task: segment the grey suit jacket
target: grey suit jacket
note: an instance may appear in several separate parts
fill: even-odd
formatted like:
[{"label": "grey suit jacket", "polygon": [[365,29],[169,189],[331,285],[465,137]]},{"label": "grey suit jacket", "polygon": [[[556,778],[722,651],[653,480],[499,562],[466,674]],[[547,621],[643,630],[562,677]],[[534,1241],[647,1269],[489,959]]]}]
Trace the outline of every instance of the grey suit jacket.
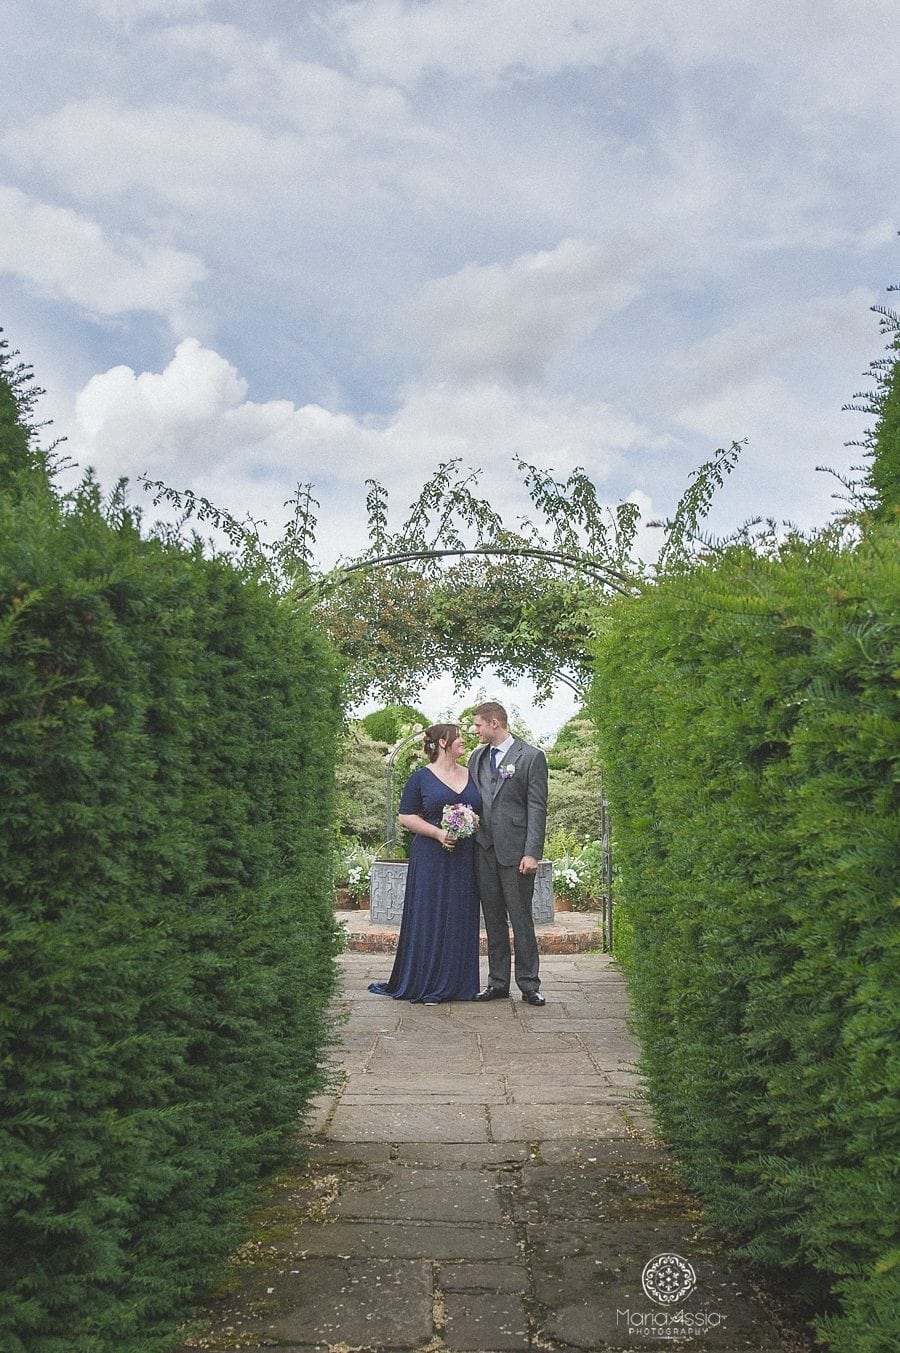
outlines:
[{"label": "grey suit jacket", "polygon": [[498,780],[492,790],[488,745],[479,746],[470,757],[469,768],[481,791],[483,803],[481,822],[476,839],[483,847],[493,846],[498,862],[503,865],[517,865],[524,855],[529,855],[540,861],[543,851],[546,827],[548,774],[544,752],[516,738],[509,752],[502,758],[501,765],[514,767],[513,775]]}]

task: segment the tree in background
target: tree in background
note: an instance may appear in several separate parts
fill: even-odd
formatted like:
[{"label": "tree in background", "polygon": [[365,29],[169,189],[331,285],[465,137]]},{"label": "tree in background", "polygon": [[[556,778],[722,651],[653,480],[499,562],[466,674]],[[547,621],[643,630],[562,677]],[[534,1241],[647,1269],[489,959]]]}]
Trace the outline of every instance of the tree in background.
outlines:
[{"label": "tree in background", "polygon": [[[886,361],[875,407],[878,415],[878,421],[872,447],[871,482],[875,497],[874,515],[881,520],[893,519],[900,508],[900,356]],[[882,313],[887,330],[895,334],[890,348],[896,353],[900,348],[900,316],[884,308]]]},{"label": "tree in background", "polygon": [[8,491],[26,478],[32,488],[49,483],[52,453],[39,448],[36,440],[41,425],[33,422],[34,406],[43,391],[33,383],[31,366],[16,362],[19,352],[10,349],[8,341],[0,336],[0,491]]},{"label": "tree in background", "polygon": [[596,726],[589,716],[582,711],[564,725],[548,755],[549,783],[547,831],[550,838],[562,832],[581,844],[600,837],[600,807],[602,795],[602,779]]},{"label": "tree in background", "polygon": [[[893,355],[900,351],[900,315],[886,306],[878,305],[872,310],[881,317],[882,333],[892,337],[886,354],[870,363],[869,374],[875,383],[873,389],[857,393],[853,398],[864,402],[847,404],[845,408],[875,416],[875,426],[866,431],[862,439],[848,444],[862,448],[870,464],[853,468],[864,475],[862,479],[851,479],[836,475],[846,491],[851,515],[864,529],[866,520],[881,521],[893,520],[900,509],[900,357]],[[898,291],[900,287],[892,286],[887,291]]]},{"label": "tree in background", "polygon": [[335,827],[338,838],[350,838],[373,848],[381,844],[385,837],[386,764],[390,747],[388,742],[372,738],[361,722],[351,722],[340,744],[336,771],[337,793]]},{"label": "tree in background", "polygon": [[373,711],[361,718],[360,723],[370,738],[388,744],[391,748],[398,742],[418,730],[427,728],[432,721],[424,713],[410,705],[398,704]]}]

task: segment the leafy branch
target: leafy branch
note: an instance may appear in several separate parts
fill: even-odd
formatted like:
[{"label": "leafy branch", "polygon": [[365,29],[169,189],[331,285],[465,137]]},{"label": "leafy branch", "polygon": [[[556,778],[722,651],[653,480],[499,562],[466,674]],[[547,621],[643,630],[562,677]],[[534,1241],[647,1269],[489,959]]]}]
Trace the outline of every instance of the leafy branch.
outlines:
[{"label": "leafy branch", "polygon": [[701,521],[708,515],[716,488],[721,488],[727,475],[735,468],[745,442],[733,442],[729,448],[719,448],[711,459],[690,474],[690,482],[678,503],[674,516],[662,523],[652,523],[664,527],[666,536],[657,565],[657,571],[661,573],[684,565],[690,558],[689,546],[698,533]]}]

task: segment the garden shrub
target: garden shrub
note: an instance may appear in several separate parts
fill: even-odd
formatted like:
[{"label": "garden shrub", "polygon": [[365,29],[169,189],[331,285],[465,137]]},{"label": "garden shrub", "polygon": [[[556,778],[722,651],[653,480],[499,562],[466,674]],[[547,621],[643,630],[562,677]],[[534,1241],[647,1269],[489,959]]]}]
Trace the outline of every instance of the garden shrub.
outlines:
[{"label": "garden shrub", "polygon": [[387,759],[390,749],[387,743],[372,740],[359,722],[352,722],[345,731],[340,744],[336,769],[337,791],[335,822],[338,838],[349,837],[372,847],[384,842],[386,829],[386,789]]},{"label": "garden shrub", "polygon": [[900,1248],[897,1231],[900,1161],[900,1065],[895,795],[897,638],[896,527],[873,530],[855,549],[842,548],[825,534],[813,541],[790,540],[769,558],[740,547],[611,607],[599,643],[593,713],[598,725],[627,923],[620,929],[651,1093],[660,1125],[718,1220],[742,1238],[745,1253],[799,1275],[812,1271],[840,1306],[819,1328],[840,1353],[883,1353],[900,1345]]},{"label": "garden shrub", "polygon": [[334,876],[335,886],[341,888],[347,893],[349,900],[358,905],[369,896],[371,885],[371,869],[376,857],[375,851],[368,849],[359,842],[350,840],[338,843],[334,859]]},{"label": "garden shrub", "polygon": [[550,838],[558,831],[570,832],[578,838],[580,845],[599,836],[600,832],[603,789],[596,744],[596,730],[591,720],[581,715],[566,722],[548,753],[549,784],[547,830]]},{"label": "garden shrub", "polygon": [[544,858],[552,861],[553,894],[567,900],[574,911],[589,911],[599,909],[606,887],[603,876],[603,850],[601,840],[581,841],[572,833],[560,828],[548,837],[545,845]]},{"label": "garden shrub", "polygon": [[386,707],[369,713],[360,720],[362,727],[372,740],[385,743],[392,747],[403,738],[413,733],[420,728],[424,729],[430,725],[426,715],[412,706],[401,704]]},{"label": "garden shrub", "polygon": [[231,563],[170,541],[143,537],[120,497],[107,507],[90,481],[67,503],[12,471],[0,496],[0,709],[5,733],[0,783],[5,809],[0,828],[0,1180],[0,1346],[8,1353],[137,1353],[169,1346],[174,1326],[218,1269],[236,1238],[250,1191],[315,1089],[334,974],[330,842],[334,746],[342,717],[329,652],[305,619]]}]

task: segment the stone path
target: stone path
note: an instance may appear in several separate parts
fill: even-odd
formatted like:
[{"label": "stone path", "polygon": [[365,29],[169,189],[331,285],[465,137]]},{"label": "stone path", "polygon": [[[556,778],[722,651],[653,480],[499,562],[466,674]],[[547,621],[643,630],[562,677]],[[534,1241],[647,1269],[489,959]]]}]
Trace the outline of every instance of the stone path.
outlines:
[{"label": "stone path", "polygon": [[783,1353],[800,1345],[783,1341],[750,1284],[679,1184],[641,1101],[624,984],[611,959],[601,954],[547,955],[541,960],[546,1007],[534,1010],[517,1000],[421,1007],[368,994],[367,982],[388,976],[389,957],[351,952],[341,958],[345,978],[333,1090],[314,1104],[300,1158],[284,1174],[255,1222],[257,1237],[234,1258],[233,1282],[182,1349],[266,1349],[284,1353],[345,1353],[349,1350],[503,1353],[508,1350],[627,1350],[678,1345],[730,1353]]}]

